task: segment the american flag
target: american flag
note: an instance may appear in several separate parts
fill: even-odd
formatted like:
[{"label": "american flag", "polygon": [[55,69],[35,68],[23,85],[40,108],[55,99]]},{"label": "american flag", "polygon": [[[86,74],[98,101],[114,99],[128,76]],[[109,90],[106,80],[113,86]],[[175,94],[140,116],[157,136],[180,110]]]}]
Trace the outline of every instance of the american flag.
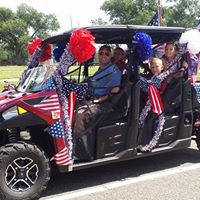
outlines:
[{"label": "american flag", "polygon": [[[72,164],[72,159],[70,155],[69,148],[69,141],[66,140],[66,134],[63,127],[62,121],[60,118],[57,122],[49,126],[48,133],[51,135],[55,138],[57,146],[57,150],[58,152],[50,159],[55,161],[58,165],[68,165]],[[71,127],[73,127],[74,117],[75,113],[74,110],[76,102],[76,94],[75,92],[71,92],[68,99],[69,99],[68,103],[69,107],[68,108],[69,118],[71,125]]]},{"label": "american flag", "polygon": [[152,109],[153,112],[159,115],[164,111],[164,107],[160,96],[159,92],[156,87],[152,84],[149,84],[149,86],[148,90],[150,102]]},{"label": "american flag", "polygon": [[58,96],[56,93],[55,95],[51,95],[50,97],[43,100],[38,104],[37,104],[33,106],[44,110],[52,111],[56,111],[60,112],[60,105],[59,103]]},{"label": "american flag", "polygon": [[148,24],[148,26],[159,26],[159,22],[158,13],[157,11],[156,13],[152,18]]}]

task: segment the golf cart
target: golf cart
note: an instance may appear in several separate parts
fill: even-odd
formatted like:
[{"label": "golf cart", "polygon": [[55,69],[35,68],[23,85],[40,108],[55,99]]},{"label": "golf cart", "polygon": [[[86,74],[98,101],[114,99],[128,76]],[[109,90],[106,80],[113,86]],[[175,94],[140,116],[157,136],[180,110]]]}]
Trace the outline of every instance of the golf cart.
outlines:
[{"label": "golf cart", "polygon": [[[148,121],[148,116],[142,116],[141,99],[141,77],[144,72],[143,63],[138,58],[137,50],[138,42],[133,36],[138,33],[145,33],[151,37],[155,51],[166,42],[178,41],[185,29],[174,27],[154,27],[127,25],[118,25],[114,26],[99,26],[85,27],[94,37],[97,44],[126,47],[127,56],[125,73],[123,77],[120,92],[112,96],[113,112],[104,113],[90,128],[91,134],[85,134],[76,140],[73,136],[73,129],[76,118],[75,106],[78,100],[77,95],[72,92],[68,93],[64,85],[69,79],[78,85],[95,71],[98,64],[95,58],[77,64],[75,59],[71,58],[71,54],[65,50],[54,51],[57,47],[66,46],[69,42],[74,30],[42,40],[40,51],[47,45],[52,45],[54,56],[44,62],[36,58],[41,52],[33,54],[29,66],[24,72],[17,88],[0,94],[0,199],[18,200],[39,198],[42,191],[46,189],[50,176],[50,169],[56,167],[62,172],[67,172],[132,159],[148,156],[189,147],[193,134],[200,149],[200,139],[198,122],[200,111],[200,106],[197,96],[198,92],[188,79],[187,73],[179,80],[168,87],[163,96],[168,98],[161,116],[156,117],[152,127],[152,121]],[[156,143],[150,148],[139,148],[142,129],[148,127],[152,139],[158,133]],[[84,154],[85,150],[90,155],[83,159],[76,159],[76,152]],[[172,94],[174,87],[176,92]],[[62,70],[57,70],[61,66]]]}]

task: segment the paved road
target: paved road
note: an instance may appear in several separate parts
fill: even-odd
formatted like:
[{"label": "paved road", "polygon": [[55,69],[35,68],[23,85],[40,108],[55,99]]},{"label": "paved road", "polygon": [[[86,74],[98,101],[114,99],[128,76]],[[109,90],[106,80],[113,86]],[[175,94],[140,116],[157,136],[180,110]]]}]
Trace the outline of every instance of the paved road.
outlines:
[{"label": "paved road", "polygon": [[200,192],[199,188],[200,180],[200,153],[193,144],[191,148],[187,149],[146,158],[122,162],[117,164],[113,164],[64,174],[54,174],[47,189],[40,200],[123,200],[182,200],[200,200]]}]

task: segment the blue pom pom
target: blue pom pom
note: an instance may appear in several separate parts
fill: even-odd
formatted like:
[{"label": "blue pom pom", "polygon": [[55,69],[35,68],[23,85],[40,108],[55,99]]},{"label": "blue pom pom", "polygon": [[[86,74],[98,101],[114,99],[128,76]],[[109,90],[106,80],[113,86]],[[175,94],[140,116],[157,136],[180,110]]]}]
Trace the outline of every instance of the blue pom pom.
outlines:
[{"label": "blue pom pom", "polygon": [[54,58],[57,62],[59,62],[62,55],[66,46],[66,44],[65,43],[61,43],[57,45],[58,47],[53,50],[53,54]]},{"label": "blue pom pom", "polygon": [[133,37],[134,41],[137,41],[137,45],[138,45],[136,49],[137,55],[140,61],[144,61],[150,58],[151,56],[152,58],[153,52],[152,45],[152,41],[151,37],[147,34],[142,32],[140,32],[136,33]]}]

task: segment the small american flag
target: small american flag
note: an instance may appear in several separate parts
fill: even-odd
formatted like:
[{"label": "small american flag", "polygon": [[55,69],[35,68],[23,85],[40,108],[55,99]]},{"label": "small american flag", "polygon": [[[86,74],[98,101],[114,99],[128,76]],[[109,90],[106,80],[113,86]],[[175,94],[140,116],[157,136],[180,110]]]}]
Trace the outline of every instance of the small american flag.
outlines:
[{"label": "small american flag", "polygon": [[52,160],[50,161],[55,160],[55,162],[59,165],[68,165],[72,164],[72,161],[68,153],[68,151],[67,147],[65,147],[56,154],[55,155],[55,156],[50,159]]},{"label": "small american flag", "polygon": [[152,84],[149,84],[149,86],[148,90],[150,102],[152,109],[153,112],[159,115],[164,111],[164,107],[160,96],[159,92],[156,87]]},{"label": "small american flag", "polygon": [[[48,129],[49,134],[56,138],[56,142],[58,146],[59,150],[61,148],[63,148],[57,152],[51,159],[51,161],[55,160],[56,164],[61,165],[67,165],[72,164],[72,161],[70,156],[69,155],[68,148],[66,147],[65,138],[65,133],[63,128],[61,119],[60,118],[57,122],[49,126],[49,131]],[[60,144],[62,147],[59,147]]]},{"label": "small american flag", "polygon": [[[60,118],[58,121],[51,125],[49,127],[48,131],[50,135],[54,137],[57,145],[57,150],[58,152],[51,158],[51,162],[53,160],[55,160],[56,164],[61,165],[70,165],[73,163],[72,159],[70,155],[69,146],[69,141],[66,140],[66,134],[63,127],[62,121]],[[74,110],[76,102],[76,94],[75,92],[71,92],[68,99],[69,99],[68,104],[69,105],[68,110],[71,127],[73,127],[75,111],[74,113]]]},{"label": "small american flag", "polygon": [[156,13],[152,18],[148,24],[148,26],[159,26],[159,22],[158,13],[157,11]]}]

